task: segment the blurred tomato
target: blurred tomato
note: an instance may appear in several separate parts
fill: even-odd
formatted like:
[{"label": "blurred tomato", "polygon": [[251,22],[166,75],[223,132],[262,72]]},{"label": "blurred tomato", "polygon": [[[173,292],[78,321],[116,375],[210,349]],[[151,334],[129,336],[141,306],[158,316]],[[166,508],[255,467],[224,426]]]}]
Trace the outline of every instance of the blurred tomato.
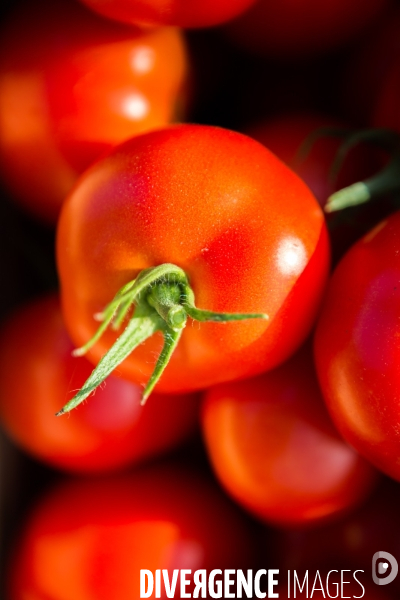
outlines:
[{"label": "blurred tomato", "polygon": [[356,123],[364,127],[373,124],[377,101],[389,72],[400,59],[400,9],[394,5],[391,10],[384,13],[381,19],[377,19],[373,29],[355,47],[353,52],[345,63],[344,68],[340,73],[343,78],[341,89],[342,101],[346,111]]},{"label": "blurred tomato", "polygon": [[336,515],[360,502],[369,492],[376,478],[374,470],[350,448],[344,443],[335,430],[326,412],[317,383],[309,350],[304,350],[277,369],[255,378],[217,386],[207,391],[202,412],[202,423],[209,456],[219,479],[227,491],[242,505],[264,521],[286,526],[307,524]]},{"label": "blurred tomato", "polygon": [[139,462],[174,447],[194,432],[197,422],[198,401],[196,395],[155,395],[145,407],[140,406],[142,387],[114,376],[110,377],[91,399],[68,417],[61,418],[54,415],[62,406],[82,385],[92,371],[92,365],[84,358],[72,358],[73,346],[66,333],[57,296],[51,296],[30,303],[17,311],[7,322],[0,333],[0,418],[5,429],[17,444],[37,458],[57,467],[78,472],[92,472],[108,470]]},{"label": "blurred tomato", "polygon": [[250,6],[255,0],[121,0],[81,0],[89,7],[107,17],[129,23],[148,26],[171,25],[189,28],[196,27],[206,27],[224,22],[235,17]]},{"label": "blurred tomato", "polygon": [[390,0],[312,0],[281,0],[275,3],[268,0],[258,0],[249,10],[228,26],[229,33],[239,44],[252,51],[271,57],[295,60],[301,57],[314,55],[334,49],[348,42],[368,26],[372,24],[378,15],[390,4]]},{"label": "blurred tomato", "polygon": [[[9,600],[41,598],[48,600],[135,600],[139,598],[140,569],[148,569],[154,573],[156,569],[167,569],[171,582],[173,569],[190,569],[192,573],[199,569],[244,569],[253,567],[254,557],[253,539],[247,521],[208,480],[190,470],[165,465],[141,470],[130,475],[99,480],[66,482],[46,495],[30,515],[17,548],[9,577]],[[181,597],[179,583],[175,598]]]},{"label": "blurred tomato", "polygon": [[72,0],[40,0],[34,3],[26,3],[14,12],[5,24],[0,52],[0,163],[4,180],[12,192],[31,212],[50,222],[54,222],[64,198],[80,173],[104,152],[117,143],[137,134],[169,123],[181,114],[187,65],[184,42],[178,29],[162,28],[146,32],[100,18]]}]

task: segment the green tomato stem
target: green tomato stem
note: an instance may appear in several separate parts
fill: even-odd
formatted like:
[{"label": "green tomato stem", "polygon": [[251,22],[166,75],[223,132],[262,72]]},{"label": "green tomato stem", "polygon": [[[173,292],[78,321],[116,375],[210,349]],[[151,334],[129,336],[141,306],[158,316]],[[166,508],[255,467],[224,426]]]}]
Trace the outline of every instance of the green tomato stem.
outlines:
[{"label": "green tomato stem", "polygon": [[350,149],[361,142],[370,142],[387,151],[390,155],[390,159],[387,165],[378,173],[374,176],[362,182],[358,182],[342,189],[334,193],[329,197],[325,208],[325,212],[329,213],[360,204],[389,193],[400,191],[400,136],[396,132],[384,129],[370,129],[353,133],[347,138],[339,149],[337,156],[332,167],[332,172],[337,172]]},{"label": "green tomato stem", "polygon": [[152,374],[143,392],[142,405],[146,401],[165,369],[178,343],[188,317],[201,322],[209,321],[224,322],[255,318],[268,319],[268,315],[257,313],[244,314],[238,313],[220,313],[199,309],[195,305],[194,295],[185,272],[177,266],[170,264],[164,264],[159,266],[143,270],[134,281],[129,282],[120,290],[100,315],[95,316],[103,321],[95,334],[85,345],[73,352],[74,356],[82,356],[94,345],[109,326],[118,329],[126,319],[129,312],[133,307],[134,311],[122,333],[107,353],[103,356],[82,388],[56,415],[59,416],[68,412],[77,406],[90,395],[137,346],[158,331],[162,332],[164,339],[164,345]]}]

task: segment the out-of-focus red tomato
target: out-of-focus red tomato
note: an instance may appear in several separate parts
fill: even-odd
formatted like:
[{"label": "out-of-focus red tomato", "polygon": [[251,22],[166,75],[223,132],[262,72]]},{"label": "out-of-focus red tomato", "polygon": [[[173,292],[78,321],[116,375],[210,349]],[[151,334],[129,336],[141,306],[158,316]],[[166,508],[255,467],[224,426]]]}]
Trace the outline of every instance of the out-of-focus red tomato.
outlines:
[{"label": "out-of-focus red tomato", "polygon": [[187,68],[187,59],[183,38],[176,28],[164,28],[143,32],[138,29],[102,19],[73,0],[40,0],[34,3],[26,3],[15,12],[5,24],[0,52],[0,163],[4,182],[29,211],[50,222],[54,222],[64,198],[80,173],[104,152],[116,144],[139,133],[162,126],[174,120],[181,112]]},{"label": "out-of-focus red tomato", "polygon": [[317,327],[315,341],[315,356],[318,375],[325,400],[334,422],[347,441],[378,468],[395,479],[400,480],[400,409],[399,405],[400,391],[399,363],[400,359],[399,323],[400,315],[400,254],[399,249],[400,227],[400,212],[396,212],[376,226],[353,246],[339,264],[328,286],[325,303]]},{"label": "out-of-focus red tomato", "polygon": [[303,351],[277,369],[256,378],[217,386],[207,391],[202,413],[202,424],[209,456],[219,479],[225,488],[240,504],[265,521],[282,525],[303,525],[334,516],[361,501],[369,492],[376,478],[375,470],[340,439],[328,416],[318,386],[309,350]]},{"label": "out-of-focus red tomato", "polygon": [[206,27],[222,23],[237,16],[253,4],[254,0],[81,0],[89,7],[107,17],[129,23],[148,26],[171,25],[189,28]]},{"label": "out-of-focus red tomato", "polygon": [[268,0],[258,0],[248,11],[228,26],[229,33],[239,44],[252,51],[268,56],[295,60],[299,58],[334,49],[346,43],[372,23],[381,12],[390,4],[390,0],[312,0],[281,0],[275,3]]},{"label": "out-of-focus red tomato", "polygon": [[363,127],[373,124],[376,105],[384,82],[393,66],[400,61],[400,10],[393,5],[392,10],[385,12],[361,42],[357,45],[344,66],[344,77],[341,90],[343,106],[346,111],[356,123]]},{"label": "out-of-focus red tomato", "polygon": [[20,446],[37,458],[57,467],[78,472],[93,472],[112,469],[139,462],[174,447],[190,435],[196,428],[198,407],[197,397],[193,395],[155,395],[145,407],[140,406],[142,387],[114,376],[110,377],[91,399],[67,418],[59,418],[54,415],[62,406],[82,385],[92,371],[92,365],[84,358],[72,358],[73,346],[66,333],[57,296],[51,296],[33,302],[20,309],[5,324],[0,334],[0,418],[5,430]]},{"label": "out-of-focus red tomato", "polygon": [[[208,573],[213,569],[245,569],[254,567],[254,543],[247,521],[208,480],[190,470],[165,465],[149,468],[124,477],[88,481],[84,480],[67,482],[47,494],[33,511],[22,533],[22,539],[17,547],[9,578],[9,600],[41,598],[48,600],[135,600],[139,598],[140,570],[167,569],[170,582],[174,569],[191,569],[191,582],[195,570],[206,569]],[[181,598],[179,580],[174,598]],[[191,585],[185,589],[190,593]]]}]

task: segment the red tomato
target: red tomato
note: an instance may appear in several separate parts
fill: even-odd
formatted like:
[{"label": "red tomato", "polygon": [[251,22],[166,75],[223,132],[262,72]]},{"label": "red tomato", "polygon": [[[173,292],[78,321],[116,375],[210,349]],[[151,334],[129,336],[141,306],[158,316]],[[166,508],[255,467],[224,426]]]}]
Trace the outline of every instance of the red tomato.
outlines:
[{"label": "red tomato", "polygon": [[36,457],[54,466],[78,472],[92,472],[110,469],[141,461],[175,446],[196,429],[198,398],[186,395],[163,396],[156,394],[148,406],[140,407],[141,387],[119,378],[111,376],[106,384],[98,389],[91,402],[83,405],[67,419],[55,418],[56,411],[80,388],[91,372],[93,366],[84,358],[72,358],[71,353],[73,346],[66,333],[57,296],[51,296],[36,301],[20,309],[5,325],[0,334],[0,413],[2,425],[15,442]]},{"label": "red tomato", "polygon": [[171,25],[189,28],[206,27],[224,22],[237,16],[250,6],[255,0],[132,0],[81,0],[89,7],[107,17],[124,22],[148,26]]},{"label": "red tomato", "polygon": [[229,26],[230,33],[240,44],[253,51],[269,56],[295,59],[301,56],[316,54],[322,51],[328,51],[346,43],[368,26],[372,24],[378,15],[390,4],[390,0],[326,0],[322,2],[318,0],[281,0],[277,3],[266,0],[257,0],[253,7]]},{"label": "red tomato", "polygon": [[324,396],[333,419],[344,438],[377,467],[395,479],[400,479],[400,411],[399,407],[400,387],[399,371],[400,349],[398,330],[400,315],[400,257],[399,253],[400,213],[396,212],[378,225],[351,248],[339,264],[334,274],[327,292],[325,305],[317,328],[315,342],[315,354],[318,373]]},{"label": "red tomato", "polygon": [[219,385],[207,391],[202,413],[202,426],[210,459],[219,479],[227,491],[242,505],[264,521],[284,525],[302,525],[333,516],[361,501],[370,490],[376,478],[375,471],[339,437],[328,416],[318,386],[309,351],[303,351],[275,370],[253,379]]},{"label": "red tomato", "polygon": [[[45,598],[49,600],[135,600],[139,598],[140,569],[148,569],[154,573],[156,569],[167,569],[171,581],[173,569],[189,569],[193,581],[193,571],[200,569],[244,569],[253,567],[254,555],[253,542],[248,523],[214,486],[191,470],[157,466],[128,476],[89,481],[85,480],[70,481],[49,492],[31,514],[17,549],[9,580],[9,600],[20,600],[28,598]],[[181,598],[179,580],[175,598]]]},{"label": "red tomato", "polygon": [[167,28],[144,32],[100,18],[72,0],[40,0],[33,4],[28,2],[11,17],[5,28],[0,53],[0,160],[3,177],[10,189],[26,208],[47,221],[55,222],[62,202],[80,173],[104,152],[116,144],[139,133],[165,125],[177,116],[177,104],[181,102],[187,69],[186,50],[179,30]]},{"label": "red tomato", "polygon": [[[312,325],[326,279],[329,252],[323,215],[310,191],[289,169],[258,143],[238,133],[207,126],[181,125],[137,137],[120,146],[88,171],[67,201],[61,216],[58,233],[58,259],[64,315],[72,338],[78,345],[86,343],[99,326],[92,317],[104,308],[118,290],[148,267],[171,263],[184,270],[194,291],[198,307],[208,310],[239,313],[267,313],[269,320],[254,319],[232,323],[194,323],[187,326],[157,389],[169,392],[203,388],[219,382],[257,373],[280,363],[298,347]],[[134,381],[145,382],[153,369],[152,358],[160,352],[161,336],[159,332],[146,341],[125,360],[120,369],[123,376]],[[96,363],[116,339],[116,332],[109,330],[87,355]]]},{"label": "red tomato", "polygon": [[385,13],[382,18],[375,23],[374,27],[360,44],[356,46],[354,54],[350,56],[350,60],[346,61],[345,70],[344,86],[342,90],[343,103],[346,110],[357,123],[370,124],[373,120],[373,113],[376,109],[376,104],[389,73],[394,66],[400,59],[400,10],[394,5],[392,10]]}]

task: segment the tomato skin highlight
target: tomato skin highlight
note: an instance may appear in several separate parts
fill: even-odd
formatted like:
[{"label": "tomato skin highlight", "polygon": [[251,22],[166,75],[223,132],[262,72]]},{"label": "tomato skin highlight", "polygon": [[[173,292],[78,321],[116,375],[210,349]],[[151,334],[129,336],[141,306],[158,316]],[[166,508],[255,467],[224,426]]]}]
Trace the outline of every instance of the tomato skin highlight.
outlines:
[{"label": "tomato skin highlight", "polygon": [[[139,598],[139,583],[140,569],[168,569],[171,582],[173,569],[187,569],[196,570],[253,568],[255,548],[252,530],[246,519],[208,479],[190,469],[163,464],[140,470],[125,476],[86,480],[68,480],[50,491],[33,510],[23,531],[9,574],[9,599],[42,598],[49,600],[86,600],[93,598],[100,600],[127,600]],[[180,598],[179,583],[174,597]]]},{"label": "tomato skin highlight", "polygon": [[210,460],[220,482],[232,497],[262,521],[283,526],[298,526],[311,524],[334,517],[358,504],[370,491],[376,480],[376,471],[341,439],[328,416],[318,386],[309,349],[303,350],[276,369],[255,378],[223,384],[207,389],[202,410],[202,428]]},{"label": "tomato skin highlight", "polygon": [[143,132],[163,126],[180,117],[185,103],[188,74],[188,61],[184,38],[178,29],[168,27],[145,31],[102,19],[73,0],[53,2],[41,0],[34,5],[26,3],[11,15],[4,28],[0,54],[0,160],[2,176],[9,189],[27,210],[52,225],[56,222],[62,202],[81,172],[117,143]]},{"label": "tomato skin highlight", "polygon": [[400,466],[398,460],[400,449],[400,413],[399,408],[400,386],[398,367],[400,356],[400,346],[398,340],[398,323],[400,316],[400,268],[399,251],[400,213],[396,212],[380,223],[353,246],[339,264],[333,275],[327,291],[325,303],[317,327],[315,339],[315,357],[318,374],[325,400],[334,422],[347,441],[378,468],[393,478],[400,480]]},{"label": "tomato skin highlight", "polygon": [[198,415],[198,398],[194,395],[155,395],[145,408],[140,405],[142,387],[112,375],[90,400],[65,419],[56,418],[55,414],[83,383],[91,372],[92,366],[85,357],[72,358],[73,345],[68,337],[62,319],[58,296],[45,296],[21,308],[9,319],[0,332],[0,421],[10,437],[25,450],[37,458],[55,467],[74,472],[91,473],[118,469],[134,463],[139,463],[174,447],[187,438],[196,430]]},{"label": "tomato skin highlight", "polygon": [[184,0],[81,0],[88,6],[106,17],[129,23],[147,26],[172,25],[187,28],[207,27],[222,23],[237,16],[251,5],[255,0],[192,0],[188,2]]},{"label": "tomato skin highlight", "polygon": [[[66,202],[59,223],[57,247],[64,317],[73,342],[79,347],[91,338],[98,326],[92,316],[101,311],[123,285],[134,279],[141,269],[170,262],[184,269],[194,290],[197,307],[220,312],[267,313],[270,320],[256,319],[232,323],[189,323],[173,356],[156,389],[168,392],[203,388],[221,381],[245,376],[271,368],[289,356],[306,336],[313,322],[325,284],[329,263],[329,247],[323,215],[310,191],[290,170],[258,143],[238,133],[207,126],[181,125],[139,136],[120,146],[86,172]],[[118,369],[124,377],[143,383],[148,379],[153,368],[151,357],[160,350],[161,336],[155,335],[134,351]],[[87,355],[90,360],[96,363],[116,339],[116,333],[108,331]]]}]

